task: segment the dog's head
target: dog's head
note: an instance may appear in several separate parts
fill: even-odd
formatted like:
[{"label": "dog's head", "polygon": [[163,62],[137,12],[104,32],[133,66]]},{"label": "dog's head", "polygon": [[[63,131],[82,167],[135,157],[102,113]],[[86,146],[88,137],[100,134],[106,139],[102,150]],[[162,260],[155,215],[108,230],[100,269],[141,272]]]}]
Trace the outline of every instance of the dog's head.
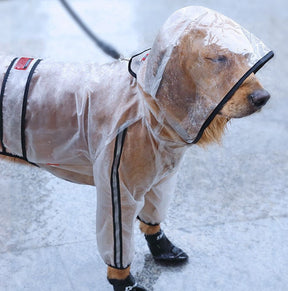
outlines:
[{"label": "dog's head", "polygon": [[153,97],[160,109],[162,118],[188,143],[195,143],[200,139],[204,131],[216,116],[222,116],[226,119],[244,117],[257,111],[267,102],[270,97],[269,93],[264,89],[256,78],[254,73],[268,61],[273,55],[262,42],[230,19],[214,11],[201,7],[186,7],[173,14],[163,26],[155,41],[150,53],[144,75],[140,76],[140,84],[145,92]]}]

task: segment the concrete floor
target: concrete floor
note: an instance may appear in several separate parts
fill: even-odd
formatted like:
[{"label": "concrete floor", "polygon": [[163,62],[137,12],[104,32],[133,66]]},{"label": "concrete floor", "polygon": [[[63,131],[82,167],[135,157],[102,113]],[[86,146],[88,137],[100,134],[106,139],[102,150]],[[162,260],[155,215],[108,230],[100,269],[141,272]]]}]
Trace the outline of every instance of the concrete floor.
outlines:
[{"label": "concrete floor", "polygon": [[[180,170],[177,188],[168,219],[163,226],[170,238],[188,252],[190,259],[188,264],[177,268],[160,266],[152,260],[142,236],[136,228],[136,256],[132,266],[133,272],[141,283],[149,290],[245,291],[288,291],[288,141],[287,96],[288,54],[286,38],[288,34],[288,2],[284,0],[225,1],[221,0],[186,1],[150,0],[141,1],[123,0],[95,1],[89,0],[71,1],[74,6],[96,32],[114,45],[127,57],[150,46],[161,24],[175,9],[188,5],[200,4],[222,12],[245,26],[273,48],[277,56],[260,74],[262,82],[272,95],[272,99],[260,113],[244,119],[233,121],[223,141],[223,147],[212,146],[205,150],[193,147],[188,151]],[[107,291],[112,289],[106,281],[106,269],[97,251],[95,229],[96,189],[92,187],[76,185],[63,181],[43,171],[0,161],[0,290],[11,291],[86,290]],[[57,1],[22,0],[16,1],[0,0],[0,52],[7,54],[24,55],[68,61],[96,61],[103,63],[111,60],[100,52],[69,18]]]}]

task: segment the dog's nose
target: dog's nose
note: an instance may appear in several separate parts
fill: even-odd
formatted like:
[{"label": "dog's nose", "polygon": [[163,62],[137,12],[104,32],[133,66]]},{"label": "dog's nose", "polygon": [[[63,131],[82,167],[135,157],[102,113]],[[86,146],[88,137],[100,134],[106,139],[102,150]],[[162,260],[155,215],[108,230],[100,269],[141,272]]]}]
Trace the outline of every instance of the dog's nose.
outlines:
[{"label": "dog's nose", "polygon": [[254,105],[258,107],[261,107],[265,105],[270,98],[270,94],[265,90],[261,89],[263,90],[257,90],[253,92],[253,93],[248,96],[250,97],[248,97],[253,104]]}]

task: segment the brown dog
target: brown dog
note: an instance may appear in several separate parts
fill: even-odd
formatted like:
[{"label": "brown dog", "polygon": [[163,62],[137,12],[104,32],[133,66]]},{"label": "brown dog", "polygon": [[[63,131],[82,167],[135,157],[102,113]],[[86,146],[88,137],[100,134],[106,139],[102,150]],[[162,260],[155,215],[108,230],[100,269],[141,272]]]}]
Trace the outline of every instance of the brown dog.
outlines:
[{"label": "brown dog", "polygon": [[[220,141],[227,123],[230,119],[243,117],[260,110],[270,97],[253,74],[274,55],[270,51],[258,54],[253,49],[256,38],[251,41],[239,26],[229,19],[211,10],[199,7],[187,7],[172,15],[161,30],[148,56],[141,56],[137,63],[137,80],[128,74],[126,61],[120,61],[100,67],[95,65],[58,64],[26,58],[14,59],[7,57],[0,58],[1,72],[0,80],[1,84],[1,152],[9,158],[17,157],[35,164],[68,181],[97,186],[97,235],[99,251],[108,267],[108,277],[113,282],[115,290],[145,290],[129,282],[123,283],[129,275],[133,252],[133,227],[137,216],[141,220],[140,229],[149,236],[159,233],[161,221],[165,218],[169,200],[168,192],[173,191],[175,172],[188,145],[193,143],[201,146]],[[172,260],[177,260],[178,253]]]}]

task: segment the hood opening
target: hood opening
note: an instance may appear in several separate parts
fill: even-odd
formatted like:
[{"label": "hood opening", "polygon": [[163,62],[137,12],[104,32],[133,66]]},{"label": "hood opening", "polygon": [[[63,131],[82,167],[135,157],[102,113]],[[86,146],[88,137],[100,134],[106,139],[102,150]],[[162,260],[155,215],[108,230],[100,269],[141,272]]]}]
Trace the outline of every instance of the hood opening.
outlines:
[{"label": "hood opening", "polygon": [[198,134],[195,139],[192,143],[195,144],[200,140],[205,130],[209,125],[218,113],[228,101],[234,94],[243,83],[252,73],[256,74],[269,60],[273,58],[275,52],[271,51],[270,51],[243,75],[239,80],[231,89],[222,100],[216,107],[206,120],[200,129]]}]

